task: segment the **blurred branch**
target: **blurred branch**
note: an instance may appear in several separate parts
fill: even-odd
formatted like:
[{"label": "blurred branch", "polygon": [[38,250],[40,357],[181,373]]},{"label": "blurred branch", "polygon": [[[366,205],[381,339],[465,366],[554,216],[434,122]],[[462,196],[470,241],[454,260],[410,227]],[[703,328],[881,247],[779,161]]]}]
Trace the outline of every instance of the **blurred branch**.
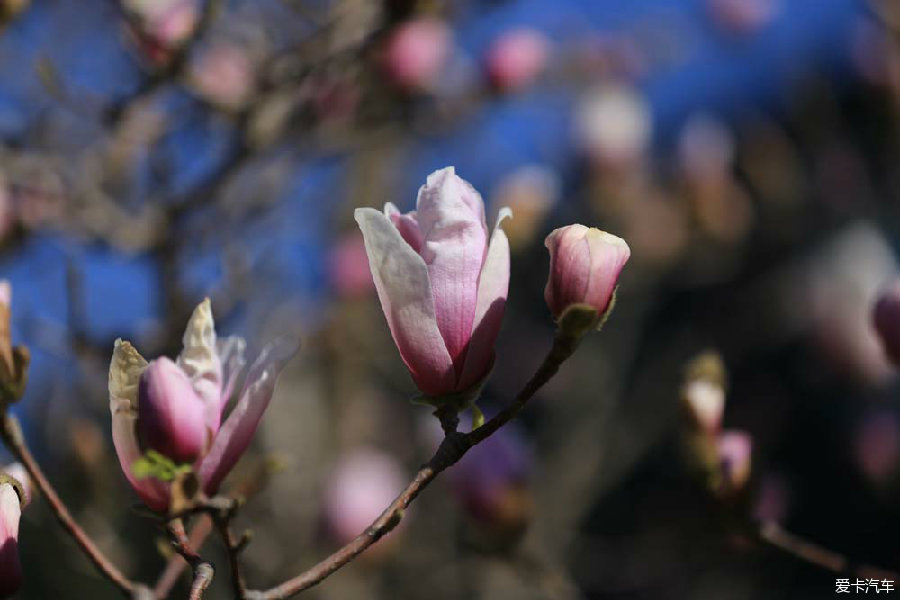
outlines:
[{"label": "blurred branch", "polygon": [[[177,49],[169,62],[146,78],[140,86],[131,93],[115,102],[105,111],[104,120],[108,125],[116,127],[132,105],[151,95],[172,79],[181,74],[194,47],[204,36],[221,8],[222,0],[203,0],[203,8],[192,33]],[[122,6],[120,0],[114,1],[126,21],[132,21],[131,17]]]},{"label": "blurred branch", "polygon": [[35,485],[39,488],[57,519],[103,576],[109,580],[129,597],[143,599],[152,596],[150,591],[144,586],[130,580],[103,554],[90,537],[76,522],[67,508],[43,473],[27,446],[18,421],[11,415],[4,413],[0,427],[0,438],[15,457],[24,466]]},{"label": "blurred branch", "polygon": [[415,477],[406,488],[363,533],[331,555],[309,569],[293,578],[265,591],[248,590],[242,600],[280,600],[290,597],[316,585],[352,561],[398,525],[406,509],[419,494],[443,471],[457,462],[473,447],[488,437],[517,415],[533,395],[554,376],[563,362],[572,355],[581,340],[580,336],[567,335],[558,330],[551,349],[542,364],[509,406],[500,412],[485,424],[469,433],[456,432],[457,419],[455,415],[439,414],[444,411],[436,411],[445,430],[445,438],[433,456],[418,472]]},{"label": "blurred branch", "polygon": [[864,579],[873,578],[895,581],[900,581],[900,573],[895,572],[859,563],[854,563],[847,557],[810,542],[792,533],[785,530],[775,522],[764,522],[758,527],[757,538],[759,542],[776,548],[801,560],[838,574],[850,574]]}]

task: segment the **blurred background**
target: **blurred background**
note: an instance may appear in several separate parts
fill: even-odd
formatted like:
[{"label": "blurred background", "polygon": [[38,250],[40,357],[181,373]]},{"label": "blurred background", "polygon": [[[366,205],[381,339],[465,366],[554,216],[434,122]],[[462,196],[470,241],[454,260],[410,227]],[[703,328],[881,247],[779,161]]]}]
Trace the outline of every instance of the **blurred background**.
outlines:
[{"label": "blurred background", "polygon": [[[428,172],[450,164],[482,193],[490,215],[509,205],[516,216],[506,226],[513,250],[509,303],[482,409],[490,415],[510,399],[547,352],[554,327],[542,297],[548,262],[542,239],[556,226],[579,221],[625,237],[632,249],[613,315],[602,334],[592,336],[518,419],[440,478],[413,506],[402,526],[358,561],[306,594],[311,598],[457,599],[604,598],[822,598],[835,593],[835,575],[746,537],[682,465],[679,396],[685,362],[706,349],[718,349],[729,372],[724,426],[752,435],[752,474],[740,511],[745,518],[772,521],[824,547],[879,567],[900,569],[900,386],[870,323],[874,295],[896,274],[900,212],[900,6],[896,0],[463,0],[456,2],[401,0],[0,0],[0,274],[13,283],[13,338],[33,350],[30,387],[16,409],[31,445],[77,518],[128,575],[153,583],[168,561],[162,531],[131,508],[138,501],[118,468],[109,433],[107,370],[114,339],[131,339],[146,357],[177,353],[188,314],[205,295],[211,297],[220,333],[245,335],[252,351],[282,331],[302,336],[305,346],[286,371],[252,448],[228,481],[251,496],[236,525],[255,531],[243,560],[251,587],[271,586],[311,565],[364,528],[434,450],[441,434],[428,410],[409,403],[416,391],[393,346],[373,288],[352,209],[391,201],[408,211]],[[116,598],[38,500],[23,515],[21,546],[26,577],[20,598]],[[220,567],[208,598],[230,598],[226,562],[214,538],[201,551]],[[172,597],[187,593],[186,575]]]}]

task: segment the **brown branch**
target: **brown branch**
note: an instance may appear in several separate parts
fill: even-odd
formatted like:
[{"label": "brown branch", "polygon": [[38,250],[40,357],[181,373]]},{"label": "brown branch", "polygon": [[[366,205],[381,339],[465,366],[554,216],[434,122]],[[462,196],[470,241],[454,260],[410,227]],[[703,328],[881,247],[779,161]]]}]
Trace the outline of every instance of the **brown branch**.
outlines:
[{"label": "brown branch", "polygon": [[[189,566],[188,562],[178,553],[170,558],[165,569],[158,579],[153,591],[155,597],[160,600],[165,599],[168,595],[185,568]],[[212,518],[207,515],[201,515],[189,534],[188,539],[191,548],[199,549],[212,530],[213,526]]]},{"label": "brown branch", "polygon": [[872,578],[900,581],[900,573],[860,563],[855,563],[845,556],[813,543],[785,530],[775,522],[765,522],[760,524],[755,536],[759,542],[771,546],[796,558],[824,569],[839,574],[849,574],[865,579]]},{"label": "brown branch", "polygon": [[542,364],[509,406],[479,428],[469,433],[458,433],[453,426],[445,426],[445,438],[433,456],[418,472],[415,477],[406,488],[363,533],[328,557],[301,574],[265,591],[248,590],[243,598],[247,600],[282,600],[316,585],[350,562],[392,530],[399,524],[407,507],[440,473],[460,460],[468,450],[488,437],[517,415],[533,395],[555,375],[561,365],[576,349],[581,337],[557,332],[553,346]]},{"label": "brown branch", "polygon": [[189,596],[189,600],[200,600],[204,592],[211,582],[215,571],[212,565],[197,554],[188,537],[181,519],[177,518],[168,521],[167,528],[175,549],[192,568],[194,576]]},{"label": "brown branch", "polygon": [[102,575],[119,588],[122,592],[131,597],[145,597],[148,591],[146,587],[130,580],[105,556],[86,532],[79,526],[42,471],[28,448],[18,422],[12,415],[4,414],[0,428],[0,437],[17,460],[23,464],[33,482],[40,490],[58,521],[74,540]]},{"label": "brown branch", "polygon": [[239,555],[245,544],[244,540],[248,538],[239,538],[234,535],[230,527],[231,513],[214,518],[217,529],[225,547],[229,562],[233,588],[235,593],[235,597],[242,600],[246,597],[247,588],[240,568]]}]

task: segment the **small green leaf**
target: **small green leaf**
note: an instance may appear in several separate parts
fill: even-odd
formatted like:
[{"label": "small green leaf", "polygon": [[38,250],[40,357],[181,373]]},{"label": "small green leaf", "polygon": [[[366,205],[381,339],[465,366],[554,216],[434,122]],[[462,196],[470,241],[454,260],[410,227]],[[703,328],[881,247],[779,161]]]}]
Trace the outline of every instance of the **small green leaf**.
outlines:
[{"label": "small green leaf", "polygon": [[136,460],[132,465],[132,471],[136,478],[140,479],[153,478],[166,482],[171,482],[180,474],[190,471],[192,467],[188,464],[177,465],[169,458],[153,450],[148,450],[145,455]]},{"label": "small green leaf", "polygon": [[483,412],[479,409],[477,405],[473,402],[471,406],[472,414],[472,429],[473,431],[481,427],[485,422],[485,417]]}]

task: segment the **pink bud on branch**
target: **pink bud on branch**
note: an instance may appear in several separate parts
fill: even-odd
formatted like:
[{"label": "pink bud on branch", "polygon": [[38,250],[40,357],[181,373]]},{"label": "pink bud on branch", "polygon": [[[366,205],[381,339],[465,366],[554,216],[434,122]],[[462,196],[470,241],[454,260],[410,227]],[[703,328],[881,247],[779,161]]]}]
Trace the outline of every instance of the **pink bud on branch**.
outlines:
[{"label": "pink bud on branch", "polygon": [[569,308],[575,306],[588,307],[596,311],[597,320],[600,324],[612,304],[619,276],[630,256],[630,249],[624,240],[598,229],[576,224],[554,230],[544,241],[550,253],[550,271],[545,291],[545,299],[554,317],[560,319]]},{"label": "pink bud on branch", "polygon": [[27,478],[23,476],[21,465],[12,465],[0,473],[0,598],[6,598],[14,595],[23,583],[23,574],[19,556],[18,545],[19,523],[22,508],[27,504],[29,497]]}]

